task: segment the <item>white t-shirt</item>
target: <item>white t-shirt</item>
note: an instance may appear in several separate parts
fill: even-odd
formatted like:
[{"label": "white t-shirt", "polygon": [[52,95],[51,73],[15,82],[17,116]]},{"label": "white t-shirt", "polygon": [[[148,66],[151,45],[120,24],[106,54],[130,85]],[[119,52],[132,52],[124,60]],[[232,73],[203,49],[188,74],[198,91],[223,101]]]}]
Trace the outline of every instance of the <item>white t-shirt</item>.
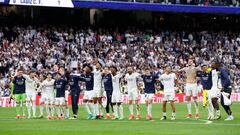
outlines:
[{"label": "white t-shirt", "polygon": [[141,78],[140,77],[140,74],[138,73],[132,73],[131,75],[127,73],[125,77],[125,79],[127,82],[127,87],[128,91],[137,91],[138,89],[137,83],[137,79]]},{"label": "white t-shirt", "polygon": [[164,72],[164,74],[160,76],[160,79],[164,87],[164,93],[174,93],[175,91],[175,80],[177,79],[175,73],[165,74]]},{"label": "white t-shirt", "polygon": [[117,93],[120,93],[121,92],[120,81],[120,80],[122,76],[121,74],[118,74],[114,76],[112,74],[112,79],[113,91]]}]

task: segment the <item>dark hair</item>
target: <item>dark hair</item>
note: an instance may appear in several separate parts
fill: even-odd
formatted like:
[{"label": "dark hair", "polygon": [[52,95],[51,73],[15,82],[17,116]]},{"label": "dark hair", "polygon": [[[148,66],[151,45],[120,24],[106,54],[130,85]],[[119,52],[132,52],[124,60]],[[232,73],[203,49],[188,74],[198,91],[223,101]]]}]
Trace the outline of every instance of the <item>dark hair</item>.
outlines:
[{"label": "dark hair", "polygon": [[84,64],[83,66],[84,68],[87,67],[92,71],[94,69],[88,64]]},{"label": "dark hair", "polygon": [[52,73],[48,72],[46,75],[46,76],[51,75],[52,77]]},{"label": "dark hair", "polygon": [[114,68],[117,72],[118,70],[116,66],[115,66],[111,66],[111,68]]}]

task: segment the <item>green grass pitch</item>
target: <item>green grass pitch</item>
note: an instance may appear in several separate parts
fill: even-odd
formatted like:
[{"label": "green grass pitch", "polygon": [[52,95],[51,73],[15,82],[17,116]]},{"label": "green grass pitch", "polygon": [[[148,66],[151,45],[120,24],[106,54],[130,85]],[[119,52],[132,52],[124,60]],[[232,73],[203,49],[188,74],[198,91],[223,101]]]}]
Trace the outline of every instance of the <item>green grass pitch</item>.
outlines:
[{"label": "green grass pitch", "polygon": [[[130,135],[194,135],[240,135],[240,104],[235,102],[232,106],[233,114],[236,120],[232,121],[224,121],[226,114],[221,107],[222,119],[215,121],[211,124],[206,125],[206,110],[200,107],[200,119],[198,120],[185,118],[186,112],[186,104],[180,103],[176,104],[177,112],[176,121],[170,121],[171,112],[168,104],[168,120],[164,121],[160,121],[162,104],[155,104],[153,107],[153,113],[154,121],[149,121],[145,120],[146,110],[145,106],[141,105],[141,120],[134,120],[130,121],[127,119],[129,115],[128,107],[125,105],[124,107],[125,119],[120,121],[121,120],[86,120],[86,114],[81,105],[79,111],[79,116],[78,120],[61,120],[63,121],[54,120],[50,121],[46,119],[15,119],[15,108],[0,108],[0,135],[66,135]],[[195,112],[194,107],[192,104],[192,112]]]}]

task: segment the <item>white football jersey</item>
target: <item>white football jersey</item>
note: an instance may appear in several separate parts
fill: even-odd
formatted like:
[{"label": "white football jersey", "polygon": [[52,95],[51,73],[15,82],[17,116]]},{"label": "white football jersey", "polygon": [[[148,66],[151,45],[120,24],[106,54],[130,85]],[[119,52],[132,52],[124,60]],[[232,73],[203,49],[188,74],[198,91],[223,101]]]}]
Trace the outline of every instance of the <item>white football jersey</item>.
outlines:
[{"label": "white football jersey", "polygon": [[36,92],[37,84],[35,80],[30,78],[30,76],[28,75],[23,75],[23,76],[26,80],[25,79],[26,87],[26,94],[35,93]]},{"label": "white football jersey", "polygon": [[130,75],[131,74],[126,74],[125,79],[127,82],[127,87],[128,91],[137,91],[138,89],[137,83],[137,79],[140,79],[140,74],[138,73],[133,73]]},{"label": "white football jersey", "polygon": [[48,94],[54,94],[54,84],[55,80],[53,79],[49,81],[48,80],[44,80],[41,85],[42,85],[42,92]]},{"label": "white football jersey", "polygon": [[114,76],[112,74],[112,79],[113,91],[119,93],[121,92],[120,80],[122,76],[121,74],[118,74]]},{"label": "white football jersey", "polygon": [[102,74],[100,70],[98,72],[95,68],[93,72],[94,74],[94,88],[92,89],[101,89],[102,85]]},{"label": "white football jersey", "polygon": [[175,80],[177,79],[175,73],[165,74],[164,72],[164,74],[160,76],[160,79],[164,87],[164,93],[171,93],[175,92]]},{"label": "white football jersey", "polygon": [[219,78],[219,72],[214,69],[213,71],[212,69],[212,88],[220,88],[221,86],[221,80]]}]

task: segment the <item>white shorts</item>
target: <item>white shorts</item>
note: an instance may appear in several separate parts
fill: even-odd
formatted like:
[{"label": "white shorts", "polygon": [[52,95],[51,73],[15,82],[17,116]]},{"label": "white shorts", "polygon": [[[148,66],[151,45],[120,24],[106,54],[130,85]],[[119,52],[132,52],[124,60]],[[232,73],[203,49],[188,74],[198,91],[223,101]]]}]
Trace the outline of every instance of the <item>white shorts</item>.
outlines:
[{"label": "white shorts", "polygon": [[164,101],[175,101],[175,93],[164,93],[163,100]]},{"label": "white shorts", "polygon": [[40,99],[40,103],[48,104],[49,105],[53,105],[55,100],[54,95],[55,94],[50,94],[46,95],[44,93]]},{"label": "white shorts", "polygon": [[212,88],[211,90],[207,90],[208,96],[210,98],[219,98],[221,94],[220,89],[216,88]]},{"label": "white shorts", "polygon": [[147,100],[153,100],[154,94],[145,93],[145,100],[149,101]]},{"label": "white shorts", "polygon": [[64,105],[65,103],[65,98],[63,97],[58,97],[56,98],[55,99],[55,105]]},{"label": "white shorts", "polygon": [[93,100],[93,90],[89,91],[84,91],[83,101],[84,100]]},{"label": "white shorts", "polygon": [[137,90],[133,90],[135,91],[128,91],[128,100],[132,100],[137,101],[138,99],[138,97],[139,95]]},{"label": "white shorts", "polygon": [[122,94],[119,92],[114,92],[113,90],[112,97],[112,101],[110,102],[115,103],[121,103],[122,101]]},{"label": "white shorts", "polygon": [[102,97],[103,97],[104,91],[102,88],[97,88],[93,90],[93,97],[97,98]]},{"label": "white shorts", "polygon": [[198,96],[198,92],[197,85],[196,83],[192,84],[187,83],[185,87],[185,92],[186,96],[190,96],[197,97]]},{"label": "white shorts", "polygon": [[64,98],[66,103],[68,103],[68,99],[70,92],[69,91],[65,91],[65,98]]},{"label": "white shorts", "polygon": [[26,101],[36,101],[36,93],[26,93]]}]

